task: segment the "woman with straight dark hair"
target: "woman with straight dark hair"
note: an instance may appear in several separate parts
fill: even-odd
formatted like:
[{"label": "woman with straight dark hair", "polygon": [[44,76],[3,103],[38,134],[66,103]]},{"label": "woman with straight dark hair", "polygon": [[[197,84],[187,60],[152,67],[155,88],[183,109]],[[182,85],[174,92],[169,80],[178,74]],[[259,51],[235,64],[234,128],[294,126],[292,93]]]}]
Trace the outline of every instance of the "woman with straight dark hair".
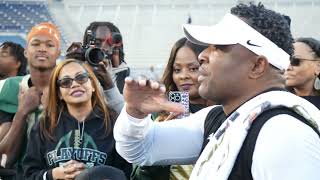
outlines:
[{"label": "woman with straight dark hair", "polygon": [[[200,62],[197,60],[198,56],[206,47],[198,45],[192,43],[185,38],[181,38],[176,42],[172,48],[169,59],[163,74],[161,81],[166,87],[166,94],[169,94],[170,91],[178,91],[187,92],[189,95],[189,107],[190,113],[194,113],[203,108],[208,106],[208,101],[204,99],[199,95],[198,90],[200,84],[198,81]],[[172,119],[173,117],[166,113],[160,113],[157,120],[161,121],[165,120],[169,120],[168,117]]]},{"label": "woman with straight dark hair", "polygon": [[[208,106],[209,102],[200,96],[198,90],[200,84],[198,81],[200,63],[197,59],[198,55],[206,48],[203,46],[197,45],[190,42],[185,38],[181,38],[176,42],[172,48],[167,64],[162,77],[161,82],[165,85],[166,89],[166,93],[168,96],[170,91],[178,91],[188,93],[189,97],[189,109],[190,113],[194,113]],[[178,166],[174,165],[172,166],[143,166],[135,167],[132,179],[137,180],[181,180],[188,179],[193,167],[192,165],[188,165]],[[155,115],[154,116],[155,121],[165,121],[170,120],[176,118],[176,115],[167,113],[168,112],[163,112]]]}]

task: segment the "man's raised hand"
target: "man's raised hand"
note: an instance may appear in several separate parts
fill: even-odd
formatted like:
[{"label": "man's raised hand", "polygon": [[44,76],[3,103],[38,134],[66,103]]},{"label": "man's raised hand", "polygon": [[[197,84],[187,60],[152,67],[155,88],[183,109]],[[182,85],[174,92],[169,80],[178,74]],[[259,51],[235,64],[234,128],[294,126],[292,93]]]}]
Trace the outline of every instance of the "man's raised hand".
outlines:
[{"label": "man's raised hand", "polygon": [[168,101],[165,92],[165,87],[157,82],[152,80],[147,79],[142,77],[135,79],[131,77],[127,77],[125,80],[125,84],[123,93],[126,104],[126,110],[128,114],[136,118],[142,118],[146,117],[149,113],[165,111],[169,112],[180,113],[184,112],[184,108],[181,104]]}]

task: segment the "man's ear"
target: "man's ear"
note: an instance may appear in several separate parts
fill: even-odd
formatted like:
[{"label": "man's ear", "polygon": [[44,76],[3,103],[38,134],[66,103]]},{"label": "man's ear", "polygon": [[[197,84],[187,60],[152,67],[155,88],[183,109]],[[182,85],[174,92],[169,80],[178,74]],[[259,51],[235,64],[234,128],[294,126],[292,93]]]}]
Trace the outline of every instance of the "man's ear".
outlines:
[{"label": "man's ear", "polygon": [[13,66],[17,69],[19,69],[21,65],[21,61],[20,61],[16,58],[15,57],[16,64]]},{"label": "man's ear", "polygon": [[266,57],[264,56],[255,56],[252,61],[253,61],[250,71],[249,76],[249,78],[256,79],[262,76],[263,76],[263,75],[266,71],[266,69],[270,66],[268,61]]}]

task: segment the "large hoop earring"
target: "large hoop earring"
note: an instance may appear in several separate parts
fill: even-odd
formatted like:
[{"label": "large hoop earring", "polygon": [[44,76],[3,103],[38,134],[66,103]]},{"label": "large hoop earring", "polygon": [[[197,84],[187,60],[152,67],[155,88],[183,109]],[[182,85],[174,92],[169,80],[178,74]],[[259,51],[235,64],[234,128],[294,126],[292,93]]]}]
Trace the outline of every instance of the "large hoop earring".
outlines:
[{"label": "large hoop earring", "polygon": [[319,90],[320,90],[320,82],[319,75],[317,75],[314,83],[314,89]]}]

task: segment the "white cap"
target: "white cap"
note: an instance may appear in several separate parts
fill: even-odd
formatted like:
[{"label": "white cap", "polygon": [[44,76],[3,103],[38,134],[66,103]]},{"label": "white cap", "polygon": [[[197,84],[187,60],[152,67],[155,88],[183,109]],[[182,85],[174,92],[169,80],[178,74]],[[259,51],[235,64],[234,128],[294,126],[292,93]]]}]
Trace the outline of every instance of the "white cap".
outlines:
[{"label": "white cap", "polygon": [[187,38],[192,42],[196,44],[205,45],[227,45],[240,44],[250,50],[257,55],[261,55],[266,57],[269,63],[281,70],[286,70],[290,63],[290,56],[283,50],[267,38],[254,29],[246,23],[236,16],[231,14],[226,14],[220,22],[215,25],[211,26],[205,26],[191,25],[187,24],[183,25],[184,32]]}]

